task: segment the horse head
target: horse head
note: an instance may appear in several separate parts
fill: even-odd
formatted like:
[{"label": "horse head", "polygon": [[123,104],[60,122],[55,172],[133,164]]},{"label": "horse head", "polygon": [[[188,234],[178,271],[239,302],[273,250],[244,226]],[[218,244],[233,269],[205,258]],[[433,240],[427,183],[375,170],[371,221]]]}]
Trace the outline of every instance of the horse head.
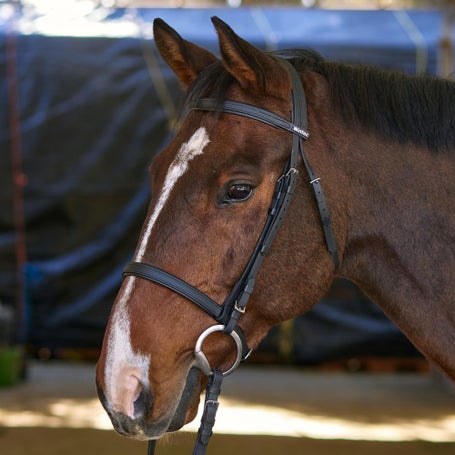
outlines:
[{"label": "horse head", "polygon": [[[262,231],[276,186],[293,144],[292,134],[251,119],[226,113],[190,109],[172,143],[154,158],[149,170],[152,197],[134,257],[135,262],[151,264],[183,280],[221,305],[228,296],[245,267]],[[124,279],[111,312],[97,369],[97,382],[100,398],[115,427],[120,433],[142,439],[157,439],[165,432],[177,430],[195,417],[206,377],[197,367],[194,351],[199,335],[215,324],[211,317],[183,296],[162,285],[129,274]],[[309,189],[301,182],[308,177],[299,171],[297,177],[297,190],[288,212],[257,277],[257,282],[246,311],[239,323],[249,347],[254,348],[273,325],[297,315],[317,302],[328,288],[333,276],[333,265],[325,246],[318,213]],[[155,42],[161,54],[189,93],[189,99],[212,96],[256,106],[288,119],[291,112],[291,81],[287,69],[273,57],[259,50],[239,37],[221,20],[214,18],[221,54],[220,60],[206,50],[181,38],[176,32],[161,20],[154,22]],[[238,350],[230,337],[216,331],[204,341],[204,352],[209,364],[223,370],[230,369]]]}]

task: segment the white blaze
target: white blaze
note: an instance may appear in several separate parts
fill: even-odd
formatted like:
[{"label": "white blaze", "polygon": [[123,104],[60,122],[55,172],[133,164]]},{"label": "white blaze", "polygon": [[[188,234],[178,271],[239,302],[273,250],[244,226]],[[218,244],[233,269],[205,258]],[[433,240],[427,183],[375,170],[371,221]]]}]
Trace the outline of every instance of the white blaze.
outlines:
[{"label": "white blaze", "polygon": [[[132,370],[135,376],[140,380],[143,386],[148,386],[149,367],[150,361],[148,356],[135,353],[131,345],[130,336],[130,322],[127,306],[134,288],[135,280],[134,276],[128,276],[123,292],[119,297],[115,311],[112,317],[111,329],[108,341],[108,351],[105,372],[106,395],[110,404],[115,408],[121,403],[125,390],[125,372],[131,373]],[[191,160],[198,155],[202,154],[205,147],[210,141],[205,128],[200,127],[187,142],[182,145],[169,168],[157,203],[143,233],[141,241],[134,260],[140,262],[144,255],[148,241],[154,225],[178,179],[187,171]]]},{"label": "white blaze", "polygon": [[200,127],[186,143],[182,144],[176,156],[170,166],[164,182],[162,190],[157,203],[153,212],[147,223],[147,225],[142,237],[138,251],[134,260],[138,262],[142,260],[148,241],[150,235],[154,225],[178,179],[186,172],[189,166],[189,162],[196,156],[202,154],[205,146],[210,142],[205,127]]}]

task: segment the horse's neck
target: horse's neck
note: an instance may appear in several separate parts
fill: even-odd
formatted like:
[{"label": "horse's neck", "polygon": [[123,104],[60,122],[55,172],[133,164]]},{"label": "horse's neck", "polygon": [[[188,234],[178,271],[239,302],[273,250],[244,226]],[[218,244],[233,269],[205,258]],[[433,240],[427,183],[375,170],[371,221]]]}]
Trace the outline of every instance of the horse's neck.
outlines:
[{"label": "horse's neck", "polygon": [[381,306],[388,315],[427,357],[431,358],[455,380],[455,357],[452,350],[455,345],[455,312],[453,306],[455,285],[455,154],[443,153],[436,154],[423,150],[412,150],[407,147],[393,147],[389,144],[361,151],[357,146],[357,156],[350,159],[351,164],[345,163],[345,175],[349,184],[347,191],[349,226],[342,268],[344,275],[353,280],[374,301]]}]

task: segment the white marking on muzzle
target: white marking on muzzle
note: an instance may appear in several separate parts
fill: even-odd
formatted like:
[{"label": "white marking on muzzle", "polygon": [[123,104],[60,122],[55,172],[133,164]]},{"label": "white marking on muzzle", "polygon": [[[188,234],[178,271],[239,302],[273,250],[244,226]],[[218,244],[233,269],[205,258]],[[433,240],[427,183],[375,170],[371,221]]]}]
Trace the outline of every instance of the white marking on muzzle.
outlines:
[{"label": "white marking on muzzle", "polygon": [[[138,378],[142,387],[148,387],[149,383],[149,368],[150,360],[149,356],[139,354],[134,352],[131,345],[130,332],[130,321],[127,307],[127,303],[130,297],[134,287],[134,281],[133,277],[127,277],[126,286],[117,303],[117,306],[113,315],[108,341],[108,355],[107,353],[105,372],[106,396],[111,410],[120,411],[131,415],[131,411],[126,412],[128,406],[125,406],[125,396],[128,392],[128,380],[129,376],[133,375]],[[134,401],[132,398],[131,408]]]},{"label": "white marking on muzzle", "polygon": [[180,177],[187,171],[191,160],[198,155],[202,154],[205,147],[210,141],[207,133],[205,127],[200,127],[186,143],[182,144],[177,154],[169,168],[157,203],[151,216],[148,221],[142,236],[141,242],[134,261],[139,262],[142,260],[149,240],[150,235],[158,217],[166,203],[173,188]]}]

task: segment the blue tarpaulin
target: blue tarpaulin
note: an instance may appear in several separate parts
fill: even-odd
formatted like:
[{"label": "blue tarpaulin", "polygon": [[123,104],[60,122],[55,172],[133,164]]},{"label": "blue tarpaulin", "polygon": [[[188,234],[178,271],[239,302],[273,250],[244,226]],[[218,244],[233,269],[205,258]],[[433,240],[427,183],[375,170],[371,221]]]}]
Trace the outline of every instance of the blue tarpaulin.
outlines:
[{"label": "blue tarpaulin", "polygon": [[[150,32],[153,19],[160,16],[189,40],[217,53],[217,39],[209,18],[215,14],[226,21],[243,37],[260,48],[269,50],[308,47],[315,49],[328,58],[348,62],[364,62],[411,73],[422,72],[436,74],[441,17],[435,11],[357,11],[307,10],[296,8],[215,9],[175,9],[113,10],[86,18],[81,22],[52,22],[42,18],[19,17],[0,24],[0,95],[2,108],[0,112],[0,294],[1,302],[14,305],[17,288],[13,207],[15,203],[12,164],[15,151],[11,135],[14,119],[8,94],[12,82],[17,82],[19,101],[20,151],[22,170],[25,175],[24,198],[27,256],[24,271],[26,281],[27,341],[37,347],[98,348],[116,292],[121,282],[121,270],[132,255],[145,214],[149,195],[147,165],[169,139],[182,96],[177,80],[158,56]],[[408,342],[373,304],[357,294],[344,295],[333,295],[295,323],[295,332],[305,345],[296,356],[301,362],[322,360],[361,351],[374,355],[379,344],[382,355],[387,342],[392,354],[414,352]],[[11,82],[11,64],[16,68],[17,80]]]}]

